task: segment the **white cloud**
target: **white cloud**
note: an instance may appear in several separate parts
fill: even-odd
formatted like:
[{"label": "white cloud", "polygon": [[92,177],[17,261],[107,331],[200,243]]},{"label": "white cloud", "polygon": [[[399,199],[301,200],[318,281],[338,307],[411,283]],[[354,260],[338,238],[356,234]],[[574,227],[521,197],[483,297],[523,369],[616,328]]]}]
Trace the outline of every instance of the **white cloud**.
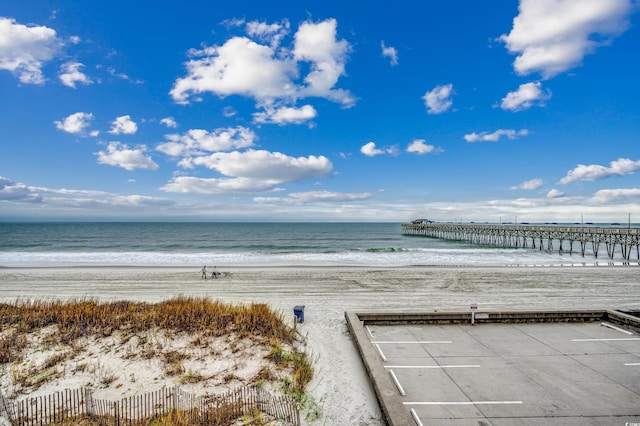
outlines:
[{"label": "white cloud", "polygon": [[565,193],[560,191],[556,189],[552,189],[547,193],[546,197],[552,199],[563,197],[564,197]]},{"label": "white cloud", "polygon": [[304,79],[307,85],[299,90],[299,94],[304,97],[311,96],[327,98],[348,107],[354,104],[355,100],[349,92],[341,89],[333,89],[339,78],[345,74],[345,63],[352,46],[345,40],[337,40],[337,21],[333,19],[328,19],[319,23],[305,22],[301,24],[295,35],[295,42],[293,51],[294,57],[297,61],[305,61],[310,62],[311,70]]},{"label": "white cloud", "polygon": [[222,128],[216,129],[210,132],[202,129],[192,129],[181,135],[175,134],[165,136],[169,141],[158,145],[156,149],[161,152],[174,157],[185,156],[198,156],[210,152],[227,151],[237,149],[252,147],[257,137],[252,130],[241,126],[230,128]]},{"label": "white cloud", "polygon": [[160,120],[161,125],[162,124],[169,128],[178,128],[177,123],[173,117],[166,117]]},{"label": "white cloud", "polygon": [[10,18],[0,17],[0,69],[8,70],[15,74],[23,84],[43,84],[45,80],[42,71],[44,63],[54,58],[59,52],[63,44],[56,34],[56,30],[43,26],[29,26],[18,24],[15,20]]},{"label": "white cloud", "polygon": [[510,92],[501,100],[501,108],[505,110],[515,111],[519,111],[527,109],[535,105],[540,106],[544,106],[546,101],[551,98],[551,94],[550,90],[542,91],[540,82],[531,82],[529,83],[521,84],[516,92]]},{"label": "white cloud", "polygon": [[266,108],[266,112],[258,112],[253,114],[255,123],[273,123],[282,125],[291,123],[296,124],[301,124],[316,117],[317,116],[317,112],[313,106],[307,104],[299,108],[291,107],[282,107],[278,109],[270,108]]},{"label": "white cloud", "polygon": [[532,179],[524,182],[516,186],[511,187],[510,189],[515,190],[521,189],[528,190],[534,190],[539,188],[543,186],[544,183],[542,179],[536,178],[537,179]]},{"label": "white cloud", "polygon": [[231,106],[225,106],[223,109],[223,116],[227,117],[227,118],[235,116],[237,113],[237,111]]},{"label": "white cloud", "polygon": [[512,31],[507,35],[501,35],[500,40],[504,42],[509,52],[518,55],[514,63],[514,68],[518,74],[523,75],[538,72],[547,79],[576,66],[581,63],[585,55],[592,53],[598,47],[610,43],[613,38],[625,31],[628,26],[627,18],[632,8],[632,0],[521,0],[518,16],[514,18]]},{"label": "white cloud", "polygon": [[112,123],[112,127],[109,133],[114,134],[134,134],[138,131],[137,124],[131,119],[130,115],[125,115],[116,118]]},{"label": "white cloud", "polygon": [[452,105],[451,97],[453,94],[453,84],[448,84],[446,85],[442,85],[436,86],[432,91],[427,91],[422,98],[425,102],[425,105],[429,114],[439,114],[448,110]]},{"label": "white cloud", "polygon": [[227,153],[218,152],[208,156],[197,157],[193,160],[194,164],[213,169],[226,176],[232,176],[271,181],[279,183],[287,183],[314,178],[319,178],[328,176],[332,169],[332,164],[325,156],[291,157],[281,153],[250,149],[243,152],[235,151]]},{"label": "white cloud", "polygon": [[368,142],[360,148],[360,152],[365,155],[371,157],[384,154],[394,155],[397,154],[397,148],[393,147],[389,147],[382,149],[377,148],[375,142]]},{"label": "white cloud", "polygon": [[255,202],[261,204],[294,205],[299,205],[312,203],[337,202],[349,202],[365,200],[372,197],[372,193],[347,193],[324,191],[311,191],[309,192],[291,193],[286,197],[257,197],[252,200]]},{"label": "white cloud", "polygon": [[390,63],[393,67],[394,66],[398,64],[398,53],[396,48],[392,47],[387,47],[384,42],[384,41],[381,42],[382,56],[390,59]]},{"label": "white cloud", "polygon": [[616,201],[640,200],[640,188],[632,188],[628,189],[605,189],[597,191],[593,196],[591,200],[596,203],[600,203],[605,204],[610,203]]},{"label": "white cloud", "polygon": [[295,88],[291,79],[297,72],[295,64],[292,60],[282,60],[276,57],[276,52],[272,47],[261,45],[245,37],[234,37],[221,46],[208,47],[201,50],[193,50],[189,53],[195,58],[186,63],[188,76],[177,80],[170,93],[176,102],[186,104],[190,95],[211,92],[223,97],[235,94],[254,98],[259,101],[270,98],[291,97],[295,94]]},{"label": "white cloud", "polygon": [[60,69],[59,77],[64,85],[72,88],[76,88],[76,83],[80,83],[86,85],[91,84],[94,82],[86,76],[81,70],[84,66],[82,63],[75,62],[69,62],[62,65]]},{"label": "white cloud", "polygon": [[149,170],[157,170],[159,167],[151,158],[145,155],[146,150],[147,150],[145,146],[138,146],[134,149],[131,149],[126,145],[119,142],[110,142],[107,147],[106,151],[101,151],[96,154],[98,158],[98,163],[103,164],[120,167],[130,171],[138,169]]},{"label": "white cloud", "polygon": [[40,194],[24,184],[15,182],[7,178],[0,176],[0,201],[34,202],[41,202],[42,198]]},{"label": "white cloud", "polygon": [[444,151],[440,148],[438,148],[433,145],[427,144],[424,139],[415,139],[412,143],[408,145],[406,151],[410,153],[415,153],[421,155],[431,153],[438,153]]},{"label": "white cloud", "polygon": [[93,114],[89,113],[82,112],[78,112],[68,116],[62,120],[54,122],[58,129],[72,134],[82,134],[86,128],[90,125],[90,121],[94,118]]},{"label": "white cloud", "polygon": [[486,132],[476,133],[474,132],[470,134],[464,135],[464,139],[468,142],[497,142],[502,136],[506,136],[508,139],[513,140],[518,138],[529,134],[528,130],[522,129],[518,131],[511,129],[500,129],[490,133]]},{"label": "white cloud", "polygon": [[[294,49],[278,48],[273,38],[283,36],[286,29],[281,23],[273,27],[266,24],[250,23],[247,28],[249,35],[259,38],[258,42],[247,37],[233,37],[220,46],[214,46],[189,51],[192,58],[186,65],[187,76],[176,81],[170,93],[176,102],[186,104],[192,96],[210,92],[222,97],[233,95],[239,95],[253,98],[260,104],[269,104],[276,101],[293,103],[296,99],[308,97],[319,97],[329,99],[347,107],[355,104],[355,99],[348,91],[334,88],[339,78],[345,74],[345,64],[350,47],[346,40],[337,40],[337,23],[333,18],[318,23],[306,22],[301,24],[294,36]],[[303,78],[304,85],[299,80],[299,64],[309,68],[309,72]],[[271,45],[259,44],[265,37],[270,39]]]},{"label": "white cloud", "polygon": [[[130,195],[124,196],[101,191],[68,189],[64,188],[59,189],[53,188],[30,186],[12,181],[8,178],[0,177],[0,200],[22,203],[36,203],[40,215],[43,211],[48,218],[53,213],[61,214],[61,217],[69,217],[70,212],[77,214],[79,212],[110,216],[115,213],[120,216],[128,210],[135,213],[149,209],[156,212],[158,208],[175,206],[175,202],[167,199],[140,195]],[[23,204],[19,211],[25,211]]]},{"label": "white cloud", "polygon": [[580,164],[574,169],[569,171],[566,176],[559,181],[560,184],[567,184],[579,181],[593,181],[603,179],[615,175],[621,176],[631,174],[639,170],[640,170],[640,161],[633,161],[629,159],[619,158],[619,159],[611,162],[609,168],[601,165],[584,165]]},{"label": "white cloud", "polygon": [[261,41],[267,42],[274,48],[280,45],[282,38],[288,34],[290,29],[290,25],[289,21],[285,19],[280,23],[276,23],[268,24],[265,22],[251,21],[246,23],[246,31],[249,36],[256,38]]},{"label": "white cloud", "polygon": [[248,150],[244,152],[216,153],[209,156],[198,157],[191,160],[194,165],[200,165],[219,172],[225,178],[199,178],[187,176],[176,177],[160,189],[170,192],[189,192],[214,194],[229,192],[258,192],[272,190],[281,184],[291,183],[303,180],[327,177],[331,173],[333,165],[325,156],[291,157],[281,153],[258,150]]},{"label": "white cloud", "polygon": [[160,189],[167,192],[182,193],[211,194],[242,193],[251,193],[271,190],[278,183],[265,181],[257,181],[245,178],[201,178],[190,176],[179,176],[174,178]]}]

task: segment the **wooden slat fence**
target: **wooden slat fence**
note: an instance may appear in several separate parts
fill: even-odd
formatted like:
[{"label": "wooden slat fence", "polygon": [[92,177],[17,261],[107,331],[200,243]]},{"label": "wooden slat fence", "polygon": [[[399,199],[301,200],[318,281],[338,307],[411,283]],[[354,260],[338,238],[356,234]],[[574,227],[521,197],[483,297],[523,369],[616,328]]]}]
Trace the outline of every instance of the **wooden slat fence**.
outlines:
[{"label": "wooden slat fence", "polygon": [[45,425],[80,417],[88,417],[103,425],[114,425],[118,426],[148,424],[148,420],[170,413],[176,413],[189,419],[189,424],[200,425],[215,425],[228,424],[245,415],[253,415],[257,411],[294,426],[300,426],[299,406],[294,398],[286,396],[279,397],[271,395],[268,391],[255,387],[242,387],[223,394],[205,398],[199,397],[174,387],[161,389],[115,401],[93,398],[92,390],[88,388],[60,391],[49,395],[29,398],[12,402],[0,393],[0,417],[8,418],[12,425],[23,426]]},{"label": "wooden slat fence", "polygon": [[13,409],[13,405],[3,394],[1,390],[0,391],[0,418],[5,418],[11,420],[14,416]]}]

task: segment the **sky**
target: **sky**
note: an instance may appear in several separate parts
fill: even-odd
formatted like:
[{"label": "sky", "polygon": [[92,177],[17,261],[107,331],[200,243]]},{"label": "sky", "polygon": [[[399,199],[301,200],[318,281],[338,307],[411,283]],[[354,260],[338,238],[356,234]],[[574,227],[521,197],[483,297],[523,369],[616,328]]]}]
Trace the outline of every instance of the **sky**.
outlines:
[{"label": "sky", "polygon": [[76,0],[3,0],[0,4],[0,221],[307,221],[406,222],[419,218],[442,221],[509,222],[640,222],[640,3],[636,0],[477,0],[374,2],[350,0],[259,2]]}]

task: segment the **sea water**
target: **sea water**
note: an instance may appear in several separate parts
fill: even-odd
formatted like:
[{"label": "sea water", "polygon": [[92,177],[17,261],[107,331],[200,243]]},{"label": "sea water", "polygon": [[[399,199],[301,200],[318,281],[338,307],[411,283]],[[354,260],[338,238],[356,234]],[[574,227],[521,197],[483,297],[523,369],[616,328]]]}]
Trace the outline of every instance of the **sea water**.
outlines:
[{"label": "sea water", "polygon": [[442,266],[545,266],[612,264],[608,258],[598,260],[591,255],[582,257],[579,252],[572,255],[536,249],[491,247],[424,237],[402,235],[400,223],[107,223],[0,223],[0,267],[136,266],[194,266],[201,265],[226,267],[239,266],[365,266],[369,267]]}]

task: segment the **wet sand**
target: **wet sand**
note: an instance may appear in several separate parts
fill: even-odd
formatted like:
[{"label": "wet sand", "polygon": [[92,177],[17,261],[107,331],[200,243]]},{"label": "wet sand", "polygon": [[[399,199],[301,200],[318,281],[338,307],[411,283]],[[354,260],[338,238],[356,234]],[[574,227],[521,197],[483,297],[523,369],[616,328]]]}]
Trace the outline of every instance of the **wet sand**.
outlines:
[{"label": "wet sand", "polygon": [[331,267],[217,268],[222,272],[231,272],[227,277],[203,280],[198,267],[188,268],[162,267],[0,268],[0,303],[27,298],[94,298],[102,300],[136,300],[153,302],[180,295],[212,298],[231,303],[266,303],[293,320],[293,306],[305,305],[305,323],[298,327],[307,337],[312,356],[316,361],[316,376],[308,389],[323,414],[311,424],[381,424],[377,405],[360,360],[346,328],[343,313],[348,310],[405,311],[468,310],[470,304],[477,304],[479,310],[524,309],[558,309],[617,308],[640,309],[640,266],[478,267],[407,267],[395,268]]}]

